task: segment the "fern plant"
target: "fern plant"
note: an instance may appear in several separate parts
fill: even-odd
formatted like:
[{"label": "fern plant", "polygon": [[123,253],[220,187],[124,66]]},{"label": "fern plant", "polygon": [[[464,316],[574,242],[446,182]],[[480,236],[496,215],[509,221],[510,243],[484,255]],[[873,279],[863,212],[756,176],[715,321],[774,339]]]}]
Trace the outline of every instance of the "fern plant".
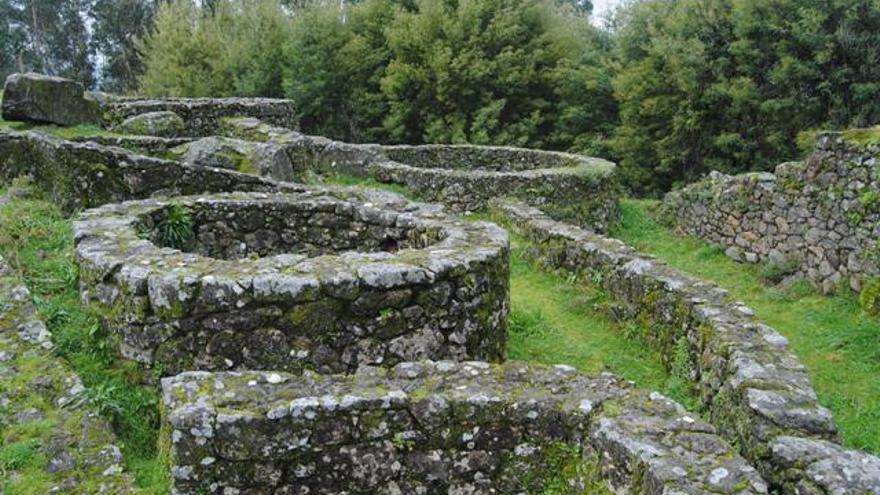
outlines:
[{"label": "fern plant", "polygon": [[188,209],[178,203],[174,202],[168,206],[166,216],[159,226],[160,234],[160,240],[163,246],[169,247],[182,250],[187,250],[191,246],[194,236],[192,218]]}]

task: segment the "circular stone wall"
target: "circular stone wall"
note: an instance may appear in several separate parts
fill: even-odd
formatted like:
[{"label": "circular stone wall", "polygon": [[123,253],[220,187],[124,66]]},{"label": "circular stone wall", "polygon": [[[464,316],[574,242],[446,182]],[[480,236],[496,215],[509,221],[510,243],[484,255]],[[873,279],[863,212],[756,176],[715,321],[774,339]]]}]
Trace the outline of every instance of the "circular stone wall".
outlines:
[{"label": "circular stone wall", "polygon": [[380,181],[404,184],[421,195],[427,200],[443,202],[458,211],[483,209],[491,199],[504,196],[516,197],[543,210],[555,218],[571,220],[604,232],[618,215],[616,191],[613,178],[614,164],[605,160],[570,154],[516,148],[462,145],[426,145],[422,146],[383,146],[381,151],[392,160],[374,164],[370,168],[370,174]]},{"label": "circular stone wall", "polygon": [[237,193],[166,200],[148,200],[109,205],[85,212],[75,223],[76,251],[84,297],[97,307],[107,328],[119,338],[121,355],[153,367],[156,375],[169,375],[191,369],[216,370],[238,368],[288,370],[313,369],[324,372],[351,372],[360,364],[393,364],[399,361],[426,358],[499,360],[503,358],[509,301],[508,239],[505,232],[491,223],[465,222],[446,215],[440,208],[408,202],[393,194],[347,189],[316,189],[294,194]]}]

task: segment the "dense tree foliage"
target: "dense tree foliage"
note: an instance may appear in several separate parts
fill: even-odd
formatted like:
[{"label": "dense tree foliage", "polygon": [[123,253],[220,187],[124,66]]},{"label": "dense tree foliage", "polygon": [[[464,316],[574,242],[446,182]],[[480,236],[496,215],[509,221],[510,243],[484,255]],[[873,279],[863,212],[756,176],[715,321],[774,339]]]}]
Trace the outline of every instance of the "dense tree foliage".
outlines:
[{"label": "dense tree foliage", "polygon": [[137,45],[138,41],[145,36],[152,26],[152,20],[158,3],[153,0],[95,0],[90,8],[89,13],[93,20],[90,44],[93,56],[100,61],[101,89],[114,92],[126,92],[136,89],[137,79],[144,70],[140,52]]},{"label": "dense tree foliage", "polygon": [[256,95],[294,98],[306,131],[357,141],[492,143],[572,150],[598,154],[618,161],[627,184],[639,194],[657,194],[713,169],[731,172],[771,169],[778,162],[799,157],[797,135],[816,129],[875,125],[880,117],[880,0],[628,0],[601,30],[589,24],[592,1],[581,0],[0,0],[0,76],[23,68],[71,77],[110,90],[165,95]]},{"label": "dense tree foliage", "polygon": [[874,0],[643,0],[620,12],[615,22],[615,54],[616,59],[615,94],[620,106],[620,120],[613,146],[630,186],[641,192],[660,192],[712,169],[733,172],[771,168],[779,161],[797,157],[796,138],[799,132],[822,127],[835,128],[876,124],[880,118],[880,5]]},{"label": "dense tree foliage", "polygon": [[508,144],[553,148],[590,147],[614,119],[614,107],[609,76],[602,68],[601,37],[582,15],[565,5],[541,0],[508,0],[422,1],[367,0],[343,11],[331,4],[316,4],[294,19],[294,34],[287,58],[286,94],[298,102],[307,129],[351,139],[396,142],[461,142]]},{"label": "dense tree foliage", "polygon": [[215,0],[208,9],[185,0],[163,4],[156,14],[155,27],[140,46],[145,55],[146,70],[140,81],[143,91],[150,94],[178,96],[216,96],[231,95],[254,96],[280,96],[283,47],[288,37],[289,20],[278,0]]},{"label": "dense tree foliage", "polygon": [[93,64],[89,54],[89,37],[86,25],[86,14],[88,6],[87,0],[0,0],[0,69],[3,77],[12,72],[24,70],[30,70],[77,79],[90,86],[93,81]]}]

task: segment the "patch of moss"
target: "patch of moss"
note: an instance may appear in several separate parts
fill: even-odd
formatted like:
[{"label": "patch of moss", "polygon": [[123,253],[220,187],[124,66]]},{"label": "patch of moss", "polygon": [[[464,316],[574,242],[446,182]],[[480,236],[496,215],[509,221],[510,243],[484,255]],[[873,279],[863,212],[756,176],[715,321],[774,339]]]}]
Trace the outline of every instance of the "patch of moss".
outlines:
[{"label": "patch of moss", "polygon": [[876,145],[880,144],[880,126],[876,126],[869,128],[849,129],[841,132],[841,135],[845,141],[862,146]]}]

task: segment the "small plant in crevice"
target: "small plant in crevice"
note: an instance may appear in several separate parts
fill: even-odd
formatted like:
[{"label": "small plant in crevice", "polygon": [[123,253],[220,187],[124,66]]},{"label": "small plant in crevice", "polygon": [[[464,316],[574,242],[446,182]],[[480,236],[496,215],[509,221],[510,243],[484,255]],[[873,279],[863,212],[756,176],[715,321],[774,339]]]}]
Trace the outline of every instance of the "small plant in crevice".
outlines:
[{"label": "small plant in crevice", "polygon": [[182,250],[186,250],[191,247],[194,235],[193,230],[193,223],[191,215],[188,209],[176,202],[172,202],[167,208],[165,218],[159,223],[160,241],[163,246]]},{"label": "small plant in crevice", "polygon": [[870,314],[875,315],[880,314],[880,279],[874,278],[875,279],[866,280],[863,284],[861,292],[859,296],[859,303],[864,310]]},{"label": "small plant in crevice", "polygon": [[789,276],[793,275],[799,271],[801,263],[801,259],[796,256],[790,256],[781,261],[771,261],[765,264],[761,269],[761,277],[764,282],[768,284],[774,285],[778,284]]},{"label": "small plant in crevice", "polygon": [[693,368],[690,353],[689,343],[686,336],[681,336],[675,343],[673,350],[672,358],[669,364],[669,377],[667,381],[667,390],[672,399],[684,405],[690,410],[694,410],[695,405],[693,379]]}]

